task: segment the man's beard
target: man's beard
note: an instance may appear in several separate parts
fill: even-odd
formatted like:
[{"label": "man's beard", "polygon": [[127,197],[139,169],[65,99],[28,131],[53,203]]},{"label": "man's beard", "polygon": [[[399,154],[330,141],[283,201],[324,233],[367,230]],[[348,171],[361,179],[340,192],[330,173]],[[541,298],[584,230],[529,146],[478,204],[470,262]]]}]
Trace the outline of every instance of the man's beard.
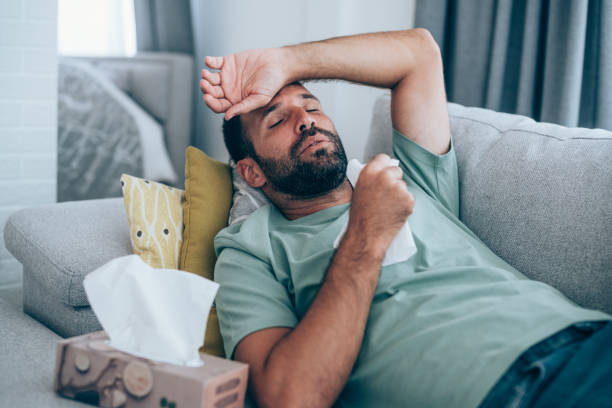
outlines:
[{"label": "man's beard", "polygon": [[[345,179],[347,163],[345,151],[338,135],[330,131],[316,127],[312,127],[303,132],[291,148],[288,156],[280,159],[262,157],[255,154],[254,158],[261,168],[270,184],[276,191],[296,197],[303,198],[320,196],[338,187]],[[302,160],[299,154],[303,149],[302,145],[308,137],[314,136],[317,132],[327,136],[334,148],[328,151],[327,147],[322,147],[314,152],[315,159]]]}]

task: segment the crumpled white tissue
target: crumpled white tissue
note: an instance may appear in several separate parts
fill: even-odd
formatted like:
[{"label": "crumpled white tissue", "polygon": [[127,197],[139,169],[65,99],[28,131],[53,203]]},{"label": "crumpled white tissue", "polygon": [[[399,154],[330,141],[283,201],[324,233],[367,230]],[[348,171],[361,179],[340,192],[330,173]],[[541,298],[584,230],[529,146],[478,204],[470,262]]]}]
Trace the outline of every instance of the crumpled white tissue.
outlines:
[{"label": "crumpled white tissue", "polygon": [[[391,243],[385,254],[382,265],[385,266],[405,261],[417,252],[417,248],[412,235],[409,223],[407,220]],[[351,159],[348,164],[346,174],[351,184],[355,187],[361,170],[366,166],[355,159]],[[348,227],[348,219],[334,242],[334,248],[337,248]],[[396,159],[391,159],[393,166],[398,166],[400,162]]]},{"label": "crumpled white tissue", "polygon": [[198,351],[203,342],[209,312],[218,289],[219,284],[194,274],[172,269],[154,269],[147,264],[137,255],[129,255],[112,260],[86,276],[83,283],[92,309],[109,337],[109,345],[119,350],[138,356],[158,361],[187,366],[199,366],[203,364]]}]

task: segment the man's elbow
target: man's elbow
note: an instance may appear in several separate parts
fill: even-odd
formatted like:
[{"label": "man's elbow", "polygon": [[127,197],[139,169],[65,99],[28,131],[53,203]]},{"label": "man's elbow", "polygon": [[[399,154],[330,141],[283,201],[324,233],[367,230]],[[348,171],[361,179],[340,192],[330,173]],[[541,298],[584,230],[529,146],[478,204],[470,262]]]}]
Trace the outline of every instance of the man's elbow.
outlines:
[{"label": "man's elbow", "polygon": [[417,43],[420,50],[423,54],[441,55],[440,49],[438,44],[434,38],[430,31],[424,28],[417,28],[409,30],[411,35]]},{"label": "man's elbow", "polygon": [[304,407],[313,408],[330,406],[334,399],[332,395],[327,395],[320,389],[315,390],[309,386],[308,381],[303,380],[297,375],[286,375],[279,377],[272,381],[268,378],[267,383],[256,392],[256,399],[259,407]]},{"label": "man's elbow", "polygon": [[426,68],[432,64],[441,64],[442,61],[440,48],[432,35],[426,28],[416,28],[406,31],[406,44],[409,51],[411,65],[415,68]]},{"label": "man's elbow", "polygon": [[283,386],[278,385],[274,386],[265,387],[265,389],[261,389],[255,393],[258,406],[262,408],[267,407],[298,407],[302,405],[304,394],[294,387],[284,382],[283,381]]}]

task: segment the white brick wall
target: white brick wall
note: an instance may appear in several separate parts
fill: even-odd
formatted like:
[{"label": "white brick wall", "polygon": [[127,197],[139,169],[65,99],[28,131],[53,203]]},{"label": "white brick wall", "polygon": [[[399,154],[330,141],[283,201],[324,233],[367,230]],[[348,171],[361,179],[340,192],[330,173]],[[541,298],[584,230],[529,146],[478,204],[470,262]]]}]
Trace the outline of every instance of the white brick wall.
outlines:
[{"label": "white brick wall", "polygon": [[[7,218],[19,208],[56,202],[57,133],[57,0],[0,0],[0,231],[4,228]],[[0,238],[0,287],[17,284],[21,281],[21,266],[4,247],[4,240]]]}]

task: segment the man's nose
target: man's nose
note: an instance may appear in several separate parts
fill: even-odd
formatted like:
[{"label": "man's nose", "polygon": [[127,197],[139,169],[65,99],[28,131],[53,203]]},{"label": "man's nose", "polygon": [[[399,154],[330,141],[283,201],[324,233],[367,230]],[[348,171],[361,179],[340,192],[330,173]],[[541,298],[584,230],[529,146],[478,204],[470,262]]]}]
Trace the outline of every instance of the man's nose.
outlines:
[{"label": "man's nose", "polygon": [[316,121],[308,112],[302,111],[300,115],[296,124],[296,129],[297,133],[301,133],[305,130],[310,128],[316,126]]}]

